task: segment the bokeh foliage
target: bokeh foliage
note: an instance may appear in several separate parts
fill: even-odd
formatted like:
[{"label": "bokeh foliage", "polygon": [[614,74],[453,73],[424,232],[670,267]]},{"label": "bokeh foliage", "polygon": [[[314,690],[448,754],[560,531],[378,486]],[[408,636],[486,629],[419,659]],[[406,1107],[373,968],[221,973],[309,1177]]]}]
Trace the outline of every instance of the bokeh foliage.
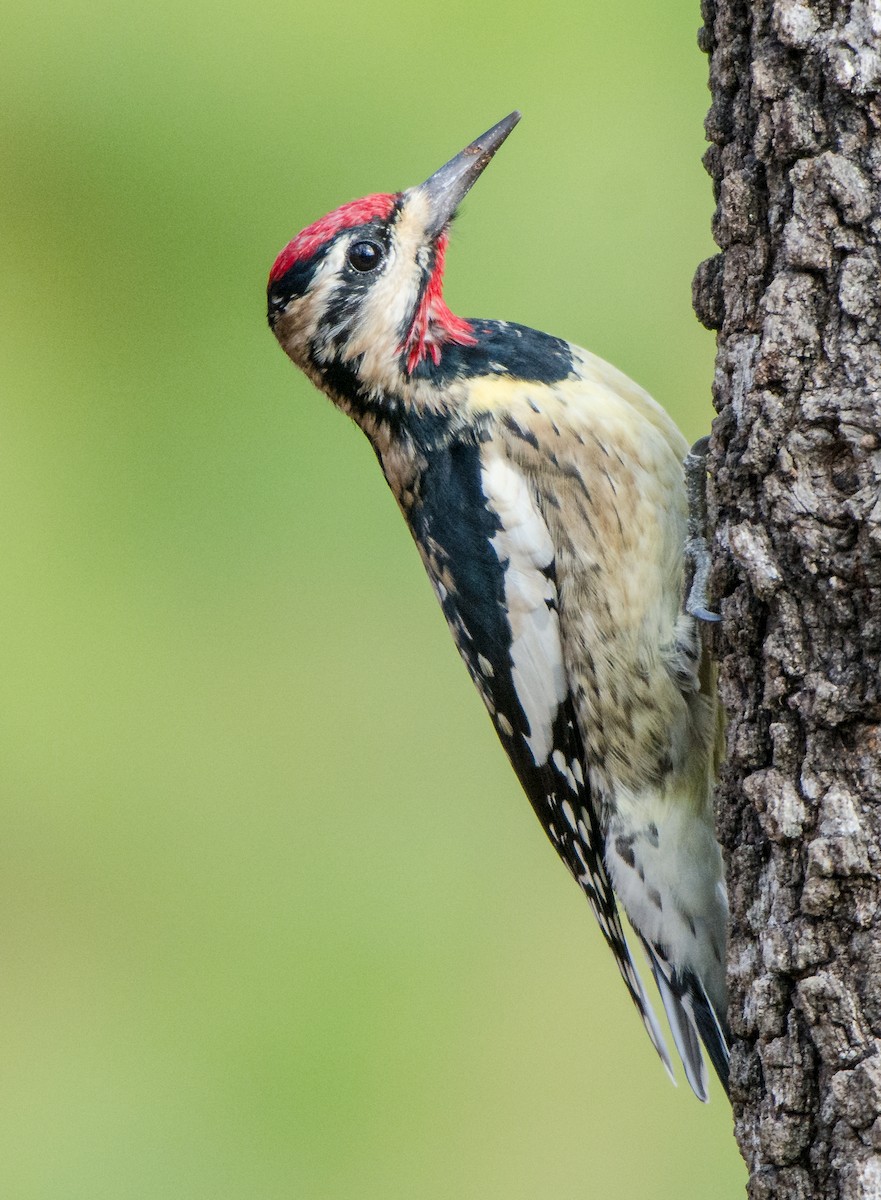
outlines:
[{"label": "bokeh foliage", "polygon": [[313,4],[49,0],[39,7],[6,6],[0,43],[2,393],[0,873],[0,1193],[12,1200],[290,1199],[562,1200],[638,1194],[646,1200],[737,1196],[743,1180],[722,1095],[705,1108],[664,1079],[585,906],[531,816],[453,649],[412,547],[366,443],[285,361],[265,327],[263,285],[274,254],[299,227],[352,196],[414,184],[515,105],[526,117],[466,204],[449,257],[448,300],[462,314],[507,317],[572,338],[614,361],[657,394],[693,438],[708,428],[713,345],[690,311],[690,274],[709,249],[710,187],[700,165],[706,65],[696,47],[697,3],[636,1],[625,9],[601,1],[404,7],[386,0]]}]

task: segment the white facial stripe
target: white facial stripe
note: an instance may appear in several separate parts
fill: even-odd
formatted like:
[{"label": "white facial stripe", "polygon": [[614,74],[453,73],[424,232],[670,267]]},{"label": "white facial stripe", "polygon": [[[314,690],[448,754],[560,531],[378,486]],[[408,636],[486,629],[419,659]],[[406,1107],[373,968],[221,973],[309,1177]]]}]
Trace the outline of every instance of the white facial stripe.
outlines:
[{"label": "white facial stripe", "polygon": [[294,298],[288,305],[279,321],[278,330],[285,349],[296,362],[302,361],[298,351],[321,341],[325,343],[330,339],[335,331],[325,329],[325,316],[328,304],[336,288],[339,274],[343,267],[346,247],[338,243],[333,246],[325,257],[318,265],[308,291],[304,296]]},{"label": "white facial stripe", "polygon": [[357,326],[350,334],[346,350],[347,357],[361,356],[360,374],[363,379],[378,383],[384,382],[390,363],[396,362],[400,349],[401,331],[415,309],[424,279],[424,273],[419,264],[419,251],[423,248],[429,212],[427,199],[416,190],[408,196],[399,217],[392,227],[392,239],[387,262],[365,297],[360,312]]},{"label": "white facial stripe", "polygon": [[544,765],[553,750],[552,729],[560,704],[565,700],[568,690],[562,654],[554,583],[542,571],[553,561],[553,547],[548,530],[534,504],[522,475],[506,460],[491,450],[483,457],[482,486],[489,506],[498,518],[501,528],[491,542],[504,570],[505,600],[511,632],[512,678],[519,702],[528,721],[530,733],[525,739],[536,765]]}]

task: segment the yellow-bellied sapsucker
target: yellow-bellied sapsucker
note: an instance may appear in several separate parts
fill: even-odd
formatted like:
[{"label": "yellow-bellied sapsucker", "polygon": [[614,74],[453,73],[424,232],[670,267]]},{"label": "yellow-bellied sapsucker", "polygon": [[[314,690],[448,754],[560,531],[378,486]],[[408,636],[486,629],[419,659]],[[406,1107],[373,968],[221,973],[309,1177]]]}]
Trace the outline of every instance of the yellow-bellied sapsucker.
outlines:
[{"label": "yellow-bellied sapsucker", "polygon": [[700,637],[701,602],[685,602],[689,517],[683,465],[688,445],[667,415],[644,391],[609,364],[565,341],[509,322],[455,317],[442,298],[444,255],[455,209],[519,119],[515,112],[461,152],[418,187],[350,202],[305,229],[284,248],[272,268],[268,288],[269,323],[286,354],[366,433],[409,526],[454,637],[524,789],[556,850],[585,893],[653,1043],[669,1071],[669,1056],[623,935],[616,894],[645,950],[690,1084],[700,1099],[708,1095],[701,1039],[723,1083],[727,1081],[725,950],[727,906],[711,806],[721,726],[714,671]]}]

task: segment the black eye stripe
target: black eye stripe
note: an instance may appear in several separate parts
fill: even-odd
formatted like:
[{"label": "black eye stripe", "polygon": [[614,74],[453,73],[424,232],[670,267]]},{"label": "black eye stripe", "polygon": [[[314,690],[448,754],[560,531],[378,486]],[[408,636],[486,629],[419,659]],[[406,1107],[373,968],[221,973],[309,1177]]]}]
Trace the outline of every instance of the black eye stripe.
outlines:
[{"label": "black eye stripe", "polygon": [[364,239],[359,239],[350,246],[347,253],[347,259],[349,263],[356,271],[364,273],[376,270],[382,262],[384,255],[384,249],[378,242]]},{"label": "black eye stripe", "polygon": [[330,243],[321,247],[308,259],[295,262],[280,278],[270,283],[268,290],[270,308],[278,311],[292,299],[303,295],[309,290],[317,270],[329,251]]},{"label": "black eye stripe", "polygon": [[[355,231],[347,228],[321,246],[307,259],[297,261],[279,278],[271,283],[268,290],[269,314],[271,319],[285,308],[291,300],[305,295],[311,287],[318,269],[333,248],[342,240],[352,238]],[[363,279],[363,288],[371,284],[373,271],[385,261],[388,230],[384,223],[370,223],[360,230],[345,255],[348,263],[351,250],[357,245],[368,244],[379,251],[375,266],[357,268],[352,265],[352,271],[349,276],[351,287],[356,287],[358,278]]]}]

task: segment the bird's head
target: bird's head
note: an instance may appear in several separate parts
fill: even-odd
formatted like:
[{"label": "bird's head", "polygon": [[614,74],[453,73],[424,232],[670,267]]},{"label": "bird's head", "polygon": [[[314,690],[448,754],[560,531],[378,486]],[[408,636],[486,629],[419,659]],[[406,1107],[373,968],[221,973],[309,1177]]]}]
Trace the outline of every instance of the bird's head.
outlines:
[{"label": "bird's head", "polygon": [[402,393],[423,365],[439,364],[445,343],[469,344],[476,340],[469,323],[450,312],[442,297],[443,267],[449,227],[457,207],[521,117],[515,111],[449,161],[421,185],[399,193],[374,195],[347,203],[303,230],[280,253],[269,274],[267,319],[287,355],[336,400],[346,401]]}]

